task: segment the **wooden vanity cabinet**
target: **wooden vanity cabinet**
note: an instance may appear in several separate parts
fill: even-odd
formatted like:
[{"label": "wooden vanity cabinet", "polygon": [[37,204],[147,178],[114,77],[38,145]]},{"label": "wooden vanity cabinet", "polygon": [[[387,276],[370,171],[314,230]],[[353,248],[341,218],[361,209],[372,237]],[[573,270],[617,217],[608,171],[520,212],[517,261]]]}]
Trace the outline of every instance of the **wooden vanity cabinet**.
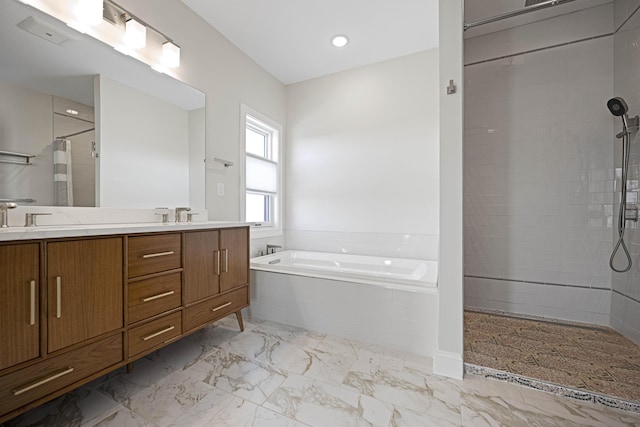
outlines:
[{"label": "wooden vanity cabinet", "polygon": [[[248,287],[249,271],[249,231],[247,227],[222,229],[215,231],[199,231],[185,233],[184,240],[185,259],[184,274],[185,278],[183,288],[185,309],[184,326],[185,331],[191,331],[235,312],[241,329],[243,329],[241,313],[241,309],[249,305]],[[246,290],[239,292],[232,291],[244,286]]]},{"label": "wooden vanity cabinet", "polygon": [[26,244],[13,244],[0,246],[0,342],[3,348],[0,354],[0,370],[40,357],[40,245],[36,242]]},{"label": "wooden vanity cabinet", "polygon": [[242,329],[241,309],[249,305],[249,227],[237,227],[110,236],[48,239],[32,242],[11,242],[0,244],[0,337],[3,345],[0,349],[0,423],[119,367],[127,364],[231,313],[235,313]]},{"label": "wooden vanity cabinet", "polygon": [[53,352],[123,327],[123,239],[119,237],[47,243],[48,316],[47,320],[48,330],[48,351]]}]

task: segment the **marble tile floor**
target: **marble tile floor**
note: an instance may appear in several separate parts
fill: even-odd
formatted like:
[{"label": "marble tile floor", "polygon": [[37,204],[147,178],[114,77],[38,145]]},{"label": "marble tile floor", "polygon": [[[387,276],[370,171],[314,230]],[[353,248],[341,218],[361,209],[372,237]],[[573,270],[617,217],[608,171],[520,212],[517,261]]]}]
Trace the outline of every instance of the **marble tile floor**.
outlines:
[{"label": "marble tile floor", "polygon": [[319,426],[323,427],[386,426],[640,426],[640,414],[611,409],[472,375],[460,381],[432,375],[432,359],[278,324],[245,321],[245,332],[240,333],[233,318],[227,318],[217,324],[198,332],[136,362],[130,375],[121,369],[7,422],[3,426],[224,426]]},{"label": "marble tile floor", "polygon": [[465,311],[465,346],[464,359],[467,363],[567,387],[580,391],[595,393],[620,399],[640,406],[640,347],[610,328],[595,325],[554,323],[481,312]]}]

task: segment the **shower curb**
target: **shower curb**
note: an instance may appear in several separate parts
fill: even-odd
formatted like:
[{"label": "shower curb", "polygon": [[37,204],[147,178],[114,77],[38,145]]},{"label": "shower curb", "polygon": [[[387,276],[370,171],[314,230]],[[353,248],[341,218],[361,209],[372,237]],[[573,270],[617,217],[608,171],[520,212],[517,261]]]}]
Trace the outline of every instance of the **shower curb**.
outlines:
[{"label": "shower curb", "polygon": [[617,398],[610,396],[592,392],[576,389],[515,374],[490,368],[483,367],[465,362],[464,367],[465,374],[475,375],[490,379],[514,384],[532,389],[546,392],[583,402],[589,402],[610,408],[618,409],[629,412],[640,413],[640,403]]}]

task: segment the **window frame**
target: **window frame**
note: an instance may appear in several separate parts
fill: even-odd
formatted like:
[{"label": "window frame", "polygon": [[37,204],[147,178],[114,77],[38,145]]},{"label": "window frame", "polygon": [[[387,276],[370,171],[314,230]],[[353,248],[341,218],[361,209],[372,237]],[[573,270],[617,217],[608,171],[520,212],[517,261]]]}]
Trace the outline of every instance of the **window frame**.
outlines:
[{"label": "window frame", "polygon": [[[239,145],[240,153],[239,157],[241,169],[240,174],[240,218],[246,222],[246,199],[248,193],[269,195],[270,203],[269,215],[272,221],[263,223],[250,222],[251,232],[251,238],[282,236],[284,190],[283,186],[284,154],[283,156],[284,145],[282,125],[274,120],[264,115],[245,104],[241,104],[240,113],[240,141]],[[270,162],[276,165],[277,173],[276,193],[271,193],[248,189],[246,185],[246,160],[247,156],[263,161]],[[268,139],[265,149],[269,157],[262,157],[246,151],[246,131],[248,127],[257,132],[265,135]],[[274,159],[274,150],[276,158]]]}]

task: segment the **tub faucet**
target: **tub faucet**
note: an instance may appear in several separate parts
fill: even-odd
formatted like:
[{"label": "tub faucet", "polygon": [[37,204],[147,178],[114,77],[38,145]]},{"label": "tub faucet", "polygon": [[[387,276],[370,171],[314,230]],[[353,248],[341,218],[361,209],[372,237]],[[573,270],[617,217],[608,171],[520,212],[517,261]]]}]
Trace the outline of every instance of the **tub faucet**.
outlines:
[{"label": "tub faucet", "polygon": [[13,209],[17,207],[17,204],[12,202],[2,202],[4,203],[0,203],[0,228],[7,228],[8,226],[8,209]]},{"label": "tub faucet", "polygon": [[175,209],[175,222],[177,223],[182,222],[181,216],[182,212],[187,212],[191,211],[191,208],[189,207],[178,207],[176,208]]},{"label": "tub faucet", "polygon": [[266,249],[267,255],[270,254],[275,254],[277,249],[281,248],[281,246],[275,245],[267,244]]}]

